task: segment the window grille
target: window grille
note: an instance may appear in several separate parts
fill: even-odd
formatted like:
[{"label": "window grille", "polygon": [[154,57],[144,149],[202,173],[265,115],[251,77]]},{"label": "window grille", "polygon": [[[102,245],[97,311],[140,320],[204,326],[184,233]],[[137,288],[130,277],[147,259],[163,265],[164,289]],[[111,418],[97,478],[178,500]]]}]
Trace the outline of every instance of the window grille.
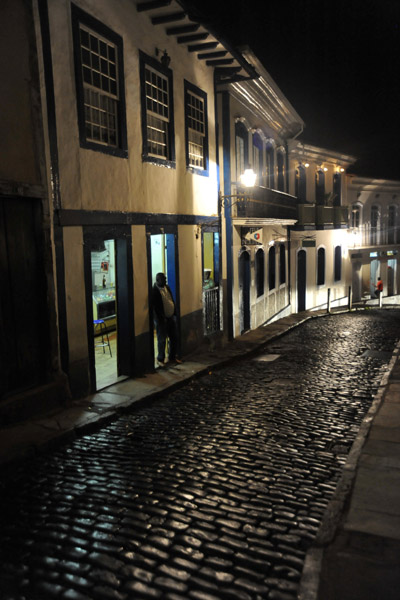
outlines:
[{"label": "window grille", "polygon": [[81,61],[84,95],[84,108],[85,130],[86,140],[108,146],[117,147],[119,143],[118,136],[118,104],[119,100],[118,91],[118,77],[117,48],[114,44],[84,26],[80,23],[80,41]]}]

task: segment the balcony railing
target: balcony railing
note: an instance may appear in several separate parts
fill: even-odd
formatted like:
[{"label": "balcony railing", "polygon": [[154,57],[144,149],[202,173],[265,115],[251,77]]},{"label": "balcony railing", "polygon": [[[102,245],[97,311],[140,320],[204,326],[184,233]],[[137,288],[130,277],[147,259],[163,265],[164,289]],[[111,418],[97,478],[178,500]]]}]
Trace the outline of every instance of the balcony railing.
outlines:
[{"label": "balcony railing", "polygon": [[232,216],[240,218],[261,218],[290,219],[297,220],[298,208],[298,199],[294,196],[272,189],[261,187],[256,187],[251,190],[251,195],[246,195],[245,190],[238,190],[238,195],[232,205]]},{"label": "balcony railing", "polygon": [[209,335],[218,332],[220,328],[219,294],[219,287],[215,287],[207,290],[203,290],[203,309],[204,331],[206,335]]},{"label": "balcony railing", "polygon": [[327,206],[312,204],[299,204],[298,209],[298,221],[297,226],[301,227],[329,229],[330,228],[346,228],[348,225],[348,208],[344,206]]},{"label": "balcony railing", "polygon": [[352,246],[355,247],[365,247],[400,244],[400,228],[397,226],[390,226],[374,227],[369,224],[365,224],[354,228],[349,228],[349,232],[353,241]]}]

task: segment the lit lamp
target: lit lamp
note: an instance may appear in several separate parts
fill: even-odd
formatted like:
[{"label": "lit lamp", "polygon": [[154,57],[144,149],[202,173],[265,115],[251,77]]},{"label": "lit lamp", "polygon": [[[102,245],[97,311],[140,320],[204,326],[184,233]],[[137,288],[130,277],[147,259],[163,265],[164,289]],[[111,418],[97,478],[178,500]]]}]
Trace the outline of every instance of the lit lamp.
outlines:
[{"label": "lit lamp", "polygon": [[245,169],[244,173],[240,175],[240,182],[246,187],[254,187],[256,180],[256,173],[252,170],[254,169]]}]

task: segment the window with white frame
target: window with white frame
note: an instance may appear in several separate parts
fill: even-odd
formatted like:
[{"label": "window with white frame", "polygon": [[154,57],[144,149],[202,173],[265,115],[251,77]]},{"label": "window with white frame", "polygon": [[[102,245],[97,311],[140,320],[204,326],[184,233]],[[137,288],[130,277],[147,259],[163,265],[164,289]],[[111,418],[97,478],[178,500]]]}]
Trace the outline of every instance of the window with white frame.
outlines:
[{"label": "window with white frame", "polygon": [[169,167],[174,159],[174,131],[173,108],[172,77],[172,72],[169,68],[162,65],[155,59],[140,52],[141,103],[142,107],[142,127],[143,149],[142,156],[143,160],[163,164],[168,163]]},{"label": "window with white frame", "polygon": [[80,138],[81,146],[121,156],[127,156],[126,126],[124,88],[122,38],[98,21],[72,4],[72,19],[74,42],[75,68]]},{"label": "window with white frame", "polygon": [[168,79],[146,64],[145,71],[146,105],[147,121],[147,135],[148,155],[158,157],[168,159],[168,154],[169,104],[168,83]]},{"label": "window with white frame", "polygon": [[204,174],[208,174],[208,135],[207,112],[207,96],[203,91],[185,80],[185,114],[186,136],[186,157],[187,167],[194,170],[193,172]]}]

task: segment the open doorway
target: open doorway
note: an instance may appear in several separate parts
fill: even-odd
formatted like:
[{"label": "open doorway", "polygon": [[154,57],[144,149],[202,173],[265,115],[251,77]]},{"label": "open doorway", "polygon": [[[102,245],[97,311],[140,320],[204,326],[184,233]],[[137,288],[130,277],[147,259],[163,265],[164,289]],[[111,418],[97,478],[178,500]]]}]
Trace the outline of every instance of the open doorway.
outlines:
[{"label": "open doorway", "polygon": [[92,284],[94,351],[96,382],[96,389],[101,389],[118,381],[117,356],[117,338],[116,283],[115,239],[102,241],[97,247],[91,249],[91,266]]},{"label": "open doorway", "polygon": [[92,392],[97,391],[133,375],[134,358],[133,345],[134,338],[131,241],[129,229],[120,231],[116,228],[95,228],[87,227],[84,231],[85,272],[90,376]]},{"label": "open doorway", "polygon": [[[155,282],[157,273],[164,273],[167,279],[167,283],[171,290],[175,303],[177,302],[177,296],[176,292],[177,288],[176,263],[175,256],[175,233],[156,233],[150,235],[151,279],[151,287]],[[157,355],[157,338],[154,324],[152,324],[152,334],[154,354],[154,367],[157,367],[156,357]],[[168,361],[169,352],[167,339],[165,354],[165,360]]]}]

